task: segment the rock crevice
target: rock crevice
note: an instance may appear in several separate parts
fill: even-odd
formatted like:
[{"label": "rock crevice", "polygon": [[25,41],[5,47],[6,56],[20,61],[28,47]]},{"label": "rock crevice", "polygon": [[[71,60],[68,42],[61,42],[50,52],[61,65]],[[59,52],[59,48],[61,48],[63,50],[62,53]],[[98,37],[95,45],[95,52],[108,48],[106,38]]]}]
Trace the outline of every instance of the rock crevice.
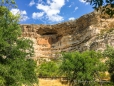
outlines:
[{"label": "rock crevice", "polygon": [[[22,36],[29,39],[33,40],[34,44],[35,54],[35,59],[38,59],[39,57],[54,58],[58,57],[59,54],[57,53],[64,52],[69,52],[79,50],[77,51],[92,50],[98,50],[103,51],[106,47],[106,45],[109,45],[114,46],[114,31],[113,29],[109,30],[111,29],[109,28],[114,28],[114,18],[112,18],[104,19],[99,16],[102,16],[97,13],[97,12],[94,12],[87,14],[75,20],[61,23],[53,25],[38,25],[30,24],[32,25],[27,24],[25,25],[21,25],[22,31]],[[102,34],[102,31],[106,32]]]}]

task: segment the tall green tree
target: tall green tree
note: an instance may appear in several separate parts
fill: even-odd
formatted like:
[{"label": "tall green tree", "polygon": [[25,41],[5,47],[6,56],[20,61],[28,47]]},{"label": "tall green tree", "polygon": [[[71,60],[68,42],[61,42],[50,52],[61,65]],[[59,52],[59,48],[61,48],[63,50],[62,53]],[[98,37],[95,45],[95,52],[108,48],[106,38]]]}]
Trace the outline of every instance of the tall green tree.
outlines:
[{"label": "tall green tree", "polygon": [[108,68],[108,72],[109,72],[111,76],[111,80],[114,84],[114,48],[109,46],[108,46],[106,50],[104,52],[104,56],[108,58],[107,63]]},{"label": "tall green tree", "polygon": [[10,11],[10,10],[12,7],[16,7],[15,2],[14,0],[1,0],[0,3],[0,86],[21,86],[23,84],[28,85],[32,85],[32,84],[37,82],[37,79],[35,71],[36,65],[35,61],[34,61],[31,59],[30,59],[33,55],[34,54],[33,43],[31,40],[27,39],[21,37],[21,29],[19,23],[18,25],[19,19],[19,15],[14,16]]},{"label": "tall green tree", "polygon": [[63,73],[63,75],[67,77],[71,86],[93,86],[97,83],[93,83],[97,80],[95,79],[99,79],[100,81],[99,72],[101,71],[105,71],[105,67],[104,62],[103,64],[100,60],[101,56],[102,58],[101,54],[94,51],[86,51],[81,53],[79,52],[65,53],[63,54],[63,58],[62,65],[60,67],[61,73]]}]

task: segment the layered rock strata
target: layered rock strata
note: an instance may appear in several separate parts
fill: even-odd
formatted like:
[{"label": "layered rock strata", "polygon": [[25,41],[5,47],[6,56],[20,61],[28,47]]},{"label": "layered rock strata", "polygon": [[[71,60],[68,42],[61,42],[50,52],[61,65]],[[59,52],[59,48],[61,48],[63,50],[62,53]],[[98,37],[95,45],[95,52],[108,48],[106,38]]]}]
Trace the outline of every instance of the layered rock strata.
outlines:
[{"label": "layered rock strata", "polygon": [[57,58],[60,54],[58,53],[63,52],[69,52],[79,50],[77,51],[94,50],[98,50],[103,51],[106,47],[106,45],[109,45],[114,46],[114,29],[113,31],[114,25],[114,20],[113,18],[109,18],[105,19],[106,18],[101,18],[101,16],[96,12],[92,12],[92,13],[85,15],[75,20],[61,23],[53,25],[38,25],[30,24],[32,25],[27,24],[25,25],[21,25],[22,31],[23,32],[22,35],[23,37],[31,39],[34,42],[35,58],[36,59],[40,57],[53,58]]}]

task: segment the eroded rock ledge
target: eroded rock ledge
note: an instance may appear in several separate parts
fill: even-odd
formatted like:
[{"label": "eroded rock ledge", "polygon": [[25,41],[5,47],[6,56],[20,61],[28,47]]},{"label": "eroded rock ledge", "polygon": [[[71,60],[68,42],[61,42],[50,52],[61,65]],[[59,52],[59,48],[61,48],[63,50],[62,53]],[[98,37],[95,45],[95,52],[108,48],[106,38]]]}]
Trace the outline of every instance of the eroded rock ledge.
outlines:
[{"label": "eroded rock ledge", "polygon": [[59,54],[57,53],[62,52],[67,52],[74,51],[79,50],[77,51],[92,50],[101,50],[101,51],[105,49],[107,44],[114,46],[114,30],[110,28],[114,28],[114,20],[113,18],[109,18],[105,19],[101,18],[99,14],[96,12],[92,12],[92,13],[85,15],[73,21],[70,21],[57,24],[53,25],[38,25],[30,24],[32,25],[27,24],[25,25],[21,25],[22,29],[22,36],[26,38],[30,38],[34,43],[35,55],[35,59],[40,58],[38,57],[43,57],[54,58],[58,57]]}]

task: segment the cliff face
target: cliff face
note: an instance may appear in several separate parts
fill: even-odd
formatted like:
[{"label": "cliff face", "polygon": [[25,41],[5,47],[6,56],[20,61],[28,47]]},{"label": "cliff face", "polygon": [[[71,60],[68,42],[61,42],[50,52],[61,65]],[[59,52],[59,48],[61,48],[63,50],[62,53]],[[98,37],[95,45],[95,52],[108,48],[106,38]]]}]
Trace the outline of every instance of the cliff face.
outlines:
[{"label": "cliff face", "polygon": [[22,29],[22,36],[29,39],[33,40],[34,44],[35,54],[35,59],[40,58],[38,57],[43,57],[54,58],[58,57],[59,54],[57,53],[66,51],[64,52],[74,51],[79,50],[77,51],[92,50],[101,50],[101,51],[105,49],[107,44],[113,46],[114,46],[114,30],[111,28],[114,28],[114,18],[109,18],[105,19],[101,18],[99,14],[96,12],[92,12],[92,13],[85,15],[73,21],[70,21],[53,25],[21,25]]}]

